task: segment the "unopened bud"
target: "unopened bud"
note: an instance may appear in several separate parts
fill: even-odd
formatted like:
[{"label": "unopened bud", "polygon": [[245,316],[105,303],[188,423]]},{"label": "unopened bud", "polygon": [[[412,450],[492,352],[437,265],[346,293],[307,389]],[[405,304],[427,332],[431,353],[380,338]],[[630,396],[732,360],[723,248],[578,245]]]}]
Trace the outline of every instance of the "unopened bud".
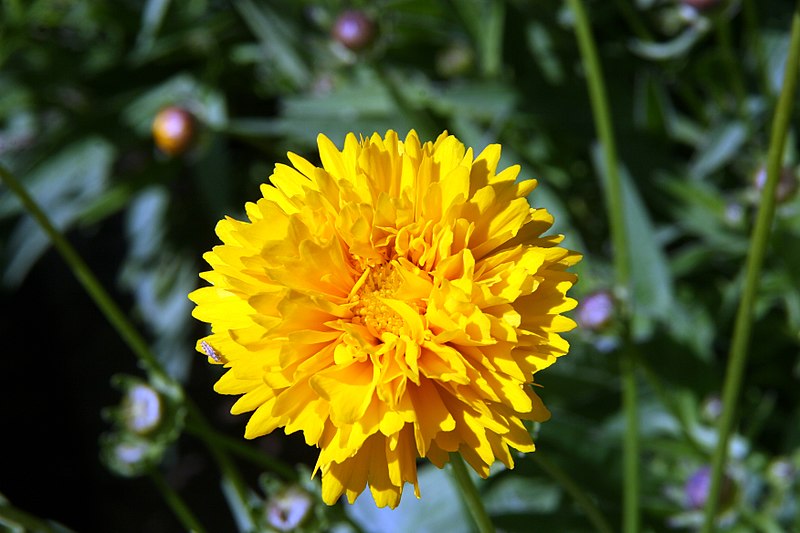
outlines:
[{"label": "unopened bud", "polygon": [[142,384],[136,384],[129,388],[123,402],[123,414],[126,427],[133,432],[142,435],[149,433],[158,427],[162,418],[162,405],[160,396],[154,389],[149,386]]},{"label": "unopened bud", "polygon": [[180,107],[173,106],[162,109],[155,118],[152,127],[152,132],[156,146],[167,155],[174,156],[184,153],[189,147],[194,137],[195,131],[195,120],[191,113]]},{"label": "unopened bud", "polygon": [[332,35],[334,39],[349,49],[355,51],[359,51],[364,49],[372,43],[376,35],[376,23],[362,11],[352,10],[348,10],[341,13],[336,20],[332,30]]},{"label": "unopened bud", "polygon": [[311,496],[307,492],[296,486],[292,486],[282,491],[270,498],[266,505],[266,517],[268,522],[271,526],[279,531],[291,531],[297,528],[305,521],[308,516],[313,504]]},{"label": "unopened bud", "polygon": [[592,330],[601,330],[610,323],[613,317],[614,309],[614,301],[610,293],[606,291],[599,291],[586,297],[581,301],[577,310],[577,321],[583,327]]}]

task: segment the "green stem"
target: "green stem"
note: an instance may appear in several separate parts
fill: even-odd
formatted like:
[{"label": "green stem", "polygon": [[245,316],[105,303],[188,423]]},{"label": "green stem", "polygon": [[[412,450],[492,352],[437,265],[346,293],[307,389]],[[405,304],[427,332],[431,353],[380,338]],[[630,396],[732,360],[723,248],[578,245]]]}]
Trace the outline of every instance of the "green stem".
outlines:
[{"label": "green stem", "polygon": [[297,473],[294,469],[279,461],[263,453],[238,439],[231,438],[219,432],[210,426],[198,424],[193,417],[188,419],[186,430],[205,442],[212,442],[244,459],[245,459],[267,471],[273,472],[277,474],[282,478],[286,480],[293,480],[297,479]]},{"label": "green stem", "polygon": [[627,533],[637,533],[639,529],[639,474],[638,470],[639,454],[637,390],[635,368],[635,356],[629,348],[623,348],[620,360],[620,368],[623,392],[623,408],[626,422],[623,440],[623,468],[624,482],[623,501],[624,519],[623,530]]},{"label": "green stem", "polygon": [[237,468],[220,443],[209,436],[215,432],[194,402],[187,397],[184,401],[189,415],[188,419],[195,431],[201,438],[214,459],[223,477],[234,491],[233,497],[237,500],[236,504],[241,509],[249,509],[247,487]]},{"label": "green stem", "polygon": [[[182,387],[165,372],[145,341],[100,283],[86,264],[72,246],[56,228],[36,202],[13,175],[0,164],[0,177],[18,197],[28,211],[48,235],[79,281],[139,360],[152,379],[160,379],[171,385],[180,392],[184,400],[189,416],[206,436],[212,430],[199,408],[184,394]],[[212,441],[204,441],[223,474],[234,488],[243,503],[247,502],[245,486],[238,472],[230,459],[219,445]]]},{"label": "green stem", "polygon": [[459,452],[454,452],[450,454],[450,461],[452,472],[465,504],[472,517],[475,522],[480,533],[494,533],[495,529],[484,506],[477,489],[470,476],[463,458]]},{"label": "green stem", "polygon": [[157,468],[152,468],[149,473],[151,478],[164,499],[180,522],[186,530],[196,533],[204,533],[205,531],[179,494],[167,483]]},{"label": "green stem", "polygon": [[774,116],[767,165],[767,180],[761,194],[760,205],[747,259],[745,283],[735,322],[733,337],[723,391],[723,408],[718,427],[718,440],[712,462],[711,485],[705,512],[703,533],[710,533],[714,525],[727,450],[743,376],[752,325],[754,305],[775,208],[775,193],[781,171],[783,154],[795,97],[800,59],[800,0],[797,1],[792,20],[790,46],[784,76],[783,86]]},{"label": "green stem", "polygon": [[[616,293],[621,303],[623,315],[627,316],[629,312],[630,258],[627,233],[625,225],[623,192],[609,103],[596,47],[587,13],[581,0],[567,0],[575,19],[575,31],[586,74],[589,94],[597,134],[603,150],[604,173],[607,178],[605,193],[613,245],[616,282]],[[623,504],[624,532],[635,533],[639,530],[639,478],[638,411],[634,357],[630,352],[622,352],[620,366],[623,394],[623,408],[625,413],[626,425],[623,443],[623,459],[624,491]]]},{"label": "green stem", "polygon": [[594,503],[589,496],[568,474],[555,463],[549,460],[542,452],[537,450],[536,452],[530,455],[540,468],[562,486],[565,490],[583,510],[589,520],[598,532],[603,533],[613,533],[613,529],[605,517]]},{"label": "green stem", "polygon": [[150,350],[145,340],[132,325],[121,310],[100,283],[80,256],[62,234],[53,225],[51,221],[27,191],[9,171],[0,164],[0,176],[9,188],[15,193],[31,216],[35,219],[51,240],[56,248],[70,267],[73,273],[126,343],[137,356],[147,371],[167,382],[172,381]]},{"label": "green stem", "polygon": [[618,296],[626,302],[628,298],[629,270],[629,257],[624,217],[623,192],[609,103],[599,59],[587,14],[581,0],[567,0],[575,18],[575,30],[586,74],[589,94],[597,135],[602,146],[604,167],[607,183],[605,189],[606,205],[610,222],[614,252],[614,264]]}]

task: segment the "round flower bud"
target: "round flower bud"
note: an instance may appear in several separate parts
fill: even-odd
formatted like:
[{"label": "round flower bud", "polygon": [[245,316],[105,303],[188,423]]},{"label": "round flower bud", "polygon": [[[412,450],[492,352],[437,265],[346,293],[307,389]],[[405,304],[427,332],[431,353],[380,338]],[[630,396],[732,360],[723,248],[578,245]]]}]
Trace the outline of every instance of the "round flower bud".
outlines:
[{"label": "round flower bud", "polygon": [[376,35],[376,25],[374,21],[361,11],[353,10],[348,10],[341,13],[336,20],[332,30],[332,35],[334,39],[349,49],[355,51],[359,51],[364,49],[371,44]]},{"label": "round flower bud", "polygon": [[705,11],[711,9],[720,4],[720,0],[682,0],[682,5],[689,6],[699,11]]},{"label": "round flower bud", "polygon": [[187,150],[193,140],[195,132],[195,120],[191,113],[180,107],[173,106],[162,109],[156,116],[152,125],[152,133],[156,146],[164,153],[170,156],[180,155]]},{"label": "round flower bud", "polygon": [[[796,193],[798,186],[798,182],[794,167],[782,167],[775,192],[775,198],[778,203],[782,203],[790,199]],[[766,167],[762,167],[756,172],[753,182],[757,191],[762,191],[766,183],[767,175]]]},{"label": "round flower bud", "polygon": [[[684,487],[685,497],[685,504],[687,508],[695,510],[702,509],[706,504],[708,499],[711,483],[711,469],[707,466],[703,466],[694,472],[687,480]],[[727,474],[723,474],[722,482],[719,495],[720,501],[719,509],[722,511],[728,508],[732,504],[735,493],[735,487],[732,479]]]},{"label": "round flower bud", "polygon": [[292,486],[270,498],[266,506],[266,517],[270,526],[280,531],[292,531],[301,525],[308,516],[313,504],[311,497],[308,493],[296,486]]},{"label": "round flower bud", "polygon": [[159,394],[152,388],[146,385],[141,384],[137,384],[130,387],[123,402],[123,409],[125,425],[130,431],[142,435],[149,433],[159,426],[162,418],[162,404]]},{"label": "round flower bud", "polygon": [[601,330],[610,323],[613,317],[614,307],[614,302],[610,293],[606,291],[599,291],[584,298],[578,308],[577,313],[577,322],[583,327],[592,330]]}]

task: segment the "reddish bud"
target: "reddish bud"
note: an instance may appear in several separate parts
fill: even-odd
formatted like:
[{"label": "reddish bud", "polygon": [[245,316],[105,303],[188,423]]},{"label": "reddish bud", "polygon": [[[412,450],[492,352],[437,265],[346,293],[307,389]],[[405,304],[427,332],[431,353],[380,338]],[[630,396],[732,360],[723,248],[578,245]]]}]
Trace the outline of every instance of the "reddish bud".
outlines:
[{"label": "reddish bud", "polygon": [[376,33],[376,26],[374,21],[361,11],[353,10],[348,10],[341,13],[336,20],[332,30],[332,35],[335,40],[351,50],[356,51],[362,50],[371,44],[375,37]]}]

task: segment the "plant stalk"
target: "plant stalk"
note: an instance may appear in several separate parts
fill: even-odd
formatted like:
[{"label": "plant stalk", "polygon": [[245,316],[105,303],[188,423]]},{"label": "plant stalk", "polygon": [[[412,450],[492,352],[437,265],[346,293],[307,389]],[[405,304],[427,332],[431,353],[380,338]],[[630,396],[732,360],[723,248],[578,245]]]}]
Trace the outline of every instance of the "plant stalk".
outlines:
[{"label": "plant stalk", "polygon": [[185,529],[193,533],[205,533],[205,529],[201,525],[179,494],[167,483],[157,468],[152,468],[149,473],[151,478],[164,499],[180,522]]},{"label": "plant stalk", "polygon": [[711,483],[704,517],[703,533],[711,533],[714,526],[729,440],[731,434],[747,356],[753,318],[753,313],[762,267],[775,210],[775,194],[781,171],[783,155],[795,98],[800,60],[800,0],[797,1],[792,19],[790,46],[784,75],[784,81],[774,116],[767,162],[767,179],[761,195],[756,223],[752,233],[750,248],[747,259],[745,283],[735,322],[733,337],[723,389],[723,408],[718,427],[718,441],[712,460]]},{"label": "plant stalk", "polygon": [[[47,234],[78,280],[125,342],[138,358],[150,378],[162,380],[181,392],[190,420],[194,419],[194,426],[198,428],[198,432],[207,436],[210,432],[210,426],[200,410],[183,392],[182,386],[165,372],[162,366],[150,349],[146,341],[128,319],[70,243],[54,226],[49,218],[12,173],[0,165],[0,177],[17,196],[30,215],[35,219]],[[203,439],[221,471],[235,489],[238,496],[246,503],[246,488],[235,466],[219,444],[210,439]]]},{"label": "plant stalk", "polygon": [[[624,216],[623,191],[609,102],[595,42],[586,10],[581,0],[567,0],[575,19],[575,31],[586,75],[589,95],[597,134],[602,147],[604,170],[607,180],[604,187],[614,253],[613,257],[616,282],[615,293],[621,305],[623,317],[627,317],[629,313],[630,254]],[[628,533],[637,533],[639,529],[639,470],[638,409],[635,367],[635,360],[631,351],[625,350],[620,355],[620,369],[622,385],[622,400],[626,423],[623,445],[623,532]],[[625,343],[630,344],[630,339],[626,337]]]},{"label": "plant stalk", "polygon": [[477,489],[470,476],[463,458],[459,452],[452,452],[450,456],[451,469],[464,502],[476,525],[479,533],[494,533],[495,529],[487,512]]},{"label": "plant stalk", "polygon": [[598,533],[613,533],[613,529],[605,517],[591,499],[589,495],[561,468],[555,463],[545,456],[542,452],[537,450],[536,452],[530,455],[534,462],[561,486],[575,501],[583,510],[587,517]]}]

